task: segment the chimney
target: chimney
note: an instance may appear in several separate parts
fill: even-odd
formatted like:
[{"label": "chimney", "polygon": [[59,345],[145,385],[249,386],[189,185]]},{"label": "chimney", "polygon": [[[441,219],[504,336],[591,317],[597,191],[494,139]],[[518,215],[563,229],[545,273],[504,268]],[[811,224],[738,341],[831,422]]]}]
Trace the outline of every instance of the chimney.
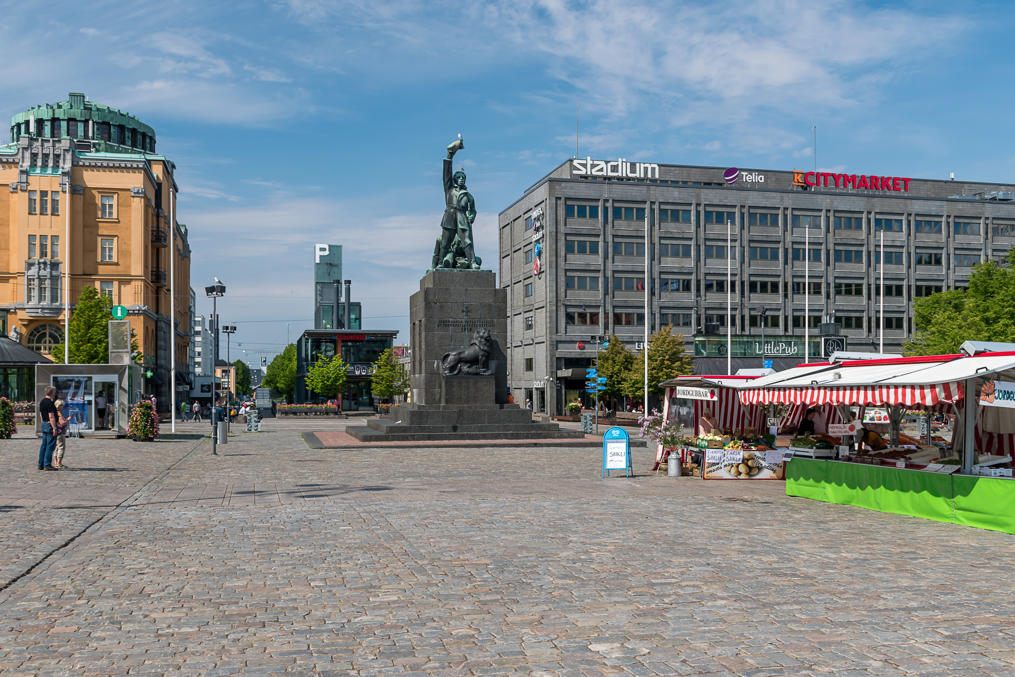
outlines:
[{"label": "chimney", "polygon": [[[339,329],[340,325],[339,321],[340,315],[340,310],[339,306],[340,302],[340,280],[333,280],[333,293],[334,297],[332,309],[332,329]],[[348,327],[340,327],[344,329]]]},{"label": "chimney", "polygon": [[345,287],[344,292],[344,305],[345,327],[347,329],[352,329],[351,324],[351,280],[346,279],[344,282]]}]

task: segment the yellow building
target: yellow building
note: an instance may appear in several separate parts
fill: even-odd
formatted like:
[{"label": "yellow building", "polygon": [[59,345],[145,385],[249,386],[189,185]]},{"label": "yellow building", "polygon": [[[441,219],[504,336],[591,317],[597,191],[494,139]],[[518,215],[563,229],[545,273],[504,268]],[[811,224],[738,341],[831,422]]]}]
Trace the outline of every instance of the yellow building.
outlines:
[{"label": "yellow building", "polygon": [[[84,287],[92,287],[128,309],[128,318],[147,367],[155,373],[144,388],[169,403],[170,350],[175,350],[178,380],[188,382],[190,254],[186,227],[177,222],[172,236],[169,223],[175,220],[176,185],[174,163],[157,153],[155,131],[134,117],[71,92],[66,102],[36,106],[11,119],[11,143],[0,147],[0,184],[10,187],[0,192],[0,327],[5,335],[60,362],[64,355],[49,355],[53,346],[64,338],[66,300],[71,311]],[[170,256],[174,257],[175,316],[170,340]]]}]

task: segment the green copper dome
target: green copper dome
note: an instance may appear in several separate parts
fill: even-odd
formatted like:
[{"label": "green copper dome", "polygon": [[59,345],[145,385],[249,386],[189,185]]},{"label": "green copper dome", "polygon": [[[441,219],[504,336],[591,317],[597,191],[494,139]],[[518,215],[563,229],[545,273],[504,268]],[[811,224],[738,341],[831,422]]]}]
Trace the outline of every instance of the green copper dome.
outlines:
[{"label": "green copper dome", "polygon": [[154,153],[156,140],[154,129],[131,115],[110,107],[86,100],[83,93],[70,93],[67,100],[56,104],[45,104],[36,106],[11,118],[11,141],[16,142],[22,135],[43,138],[69,138],[93,141],[96,151],[115,152],[141,152]]}]

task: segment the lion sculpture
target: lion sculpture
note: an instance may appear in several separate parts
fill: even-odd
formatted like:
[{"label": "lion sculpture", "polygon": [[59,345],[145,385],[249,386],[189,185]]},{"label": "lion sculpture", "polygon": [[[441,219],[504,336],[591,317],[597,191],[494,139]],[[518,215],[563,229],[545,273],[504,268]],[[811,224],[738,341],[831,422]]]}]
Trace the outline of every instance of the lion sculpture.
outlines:
[{"label": "lion sculpture", "polygon": [[492,350],[492,340],[489,329],[480,328],[473,333],[469,346],[462,349],[445,353],[441,360],[442,367],[444,375],[468,374],[473,375],[487,375],[491,373],[489,363]]}]

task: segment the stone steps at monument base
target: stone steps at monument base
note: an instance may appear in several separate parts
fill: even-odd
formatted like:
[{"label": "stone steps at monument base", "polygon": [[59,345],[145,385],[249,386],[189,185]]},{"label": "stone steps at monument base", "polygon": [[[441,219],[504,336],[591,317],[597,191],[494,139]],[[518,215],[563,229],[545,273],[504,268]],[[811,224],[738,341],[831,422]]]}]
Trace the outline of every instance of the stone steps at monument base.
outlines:
[{"label": "stone steps at monument base", "polygon": [[367,428],[383,433],[407,433],[472,432],[478,433],[513,432],[525,431],[531,436],[538,436],[560,430],[559,424],[549,422],[527,422],[520,425],[514,425],[502,423],[474,423],[443,425],[427,425],[419,424],[415,425],[375,419],[367,422]]},{"label": "stone steps at monument base", "polygon": [[[509,440],[544,439],[567,439],[580,440],[584,437],[580,432],[560,429],[552,431],[535,432],[531,430],[523,430],[488,432],[447,432],[449,431],[408,433],[406,432],[388,433],[365,427],[349,427],[344,430],[357,440],[364,442],[401,442],[447,440],[451,441],[492,440],[505,439]],[[589,444],[598,444],[595,440]]]},{"label": "stone steps at monument base", "polygon": [[493,406],[489,407],[421,408],[412,409],[394,410],[385,418],[376,420],[393,422],[400,421],[404,425],[440,425],[444,426],[488,423],[514,425],[529,425],[532,421],[531,411],[517,408],[500,408]]}]

